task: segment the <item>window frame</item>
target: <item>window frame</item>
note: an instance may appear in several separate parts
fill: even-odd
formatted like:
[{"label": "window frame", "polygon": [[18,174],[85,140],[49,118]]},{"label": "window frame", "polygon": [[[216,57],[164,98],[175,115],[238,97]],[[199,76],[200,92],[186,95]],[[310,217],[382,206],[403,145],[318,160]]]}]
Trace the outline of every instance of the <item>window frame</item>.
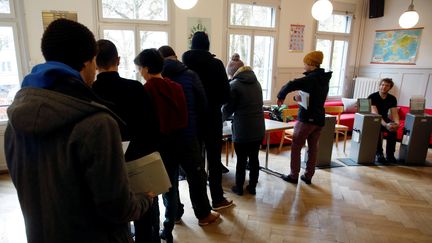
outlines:
[{"label": "window frame", "polygon": [[334,32],[324,31],[318,31],[319,21],[315,21],[316,25],[315,26],[315,30],[314,49],[316,49],[318,39],[328,40],[331,41],[331,55],[329,58],[329,69],[332,65],[334,46],[335,41],[346,41],[348,45],[348,50],[347,48],[346,54],[343,58],[345,59],[345,64],[341,67],[344,71],[343,79],[339,79],[339,85],[337,86],[339,91],[337,95],[327,96],[331,99],[336,99],[342,97],[343,93],[343,89],[346,83],[347,79],[347,75],[348,59],[350,51],[352,44],[351,42],[354,24],[354,14],[346,11],[339,11],[335,10],[331,15],[345,15],[351,17],[350,25],[351,24],[349,33]]},{"label": "window frame", "polygon": [[[173,32],[175,28],[172,21],[173,17],[174,19],[173,12],[174,14],[172,1],[167,0],[167,21],[159,20],[143,20],[129,19],[103,18],[102,4],[102,0],[97,0],[97,7],[98,11],[97,16],[97,21],[98,31],[99,38],[104,38],[104,30],[130,30],[134,32],[135,49],[133,50],[137,56],[142,50],[140,44],[140,31],[159,31],[166,32],[168,36],[168,44],[173,46]],[[144,81],[139,72],[135,70],[135,75],[134,79],[144,82]]]},{"label": "window frame", "polygon": [[[22,1],[13,0],[9,0],[11,12],[10,14],[0,14],[0,26],[12,27],[13,33],[13,37],[15,48],[15,52],[17,65],[18,77],[18,85],[21,86],[22,81],[25,75],[29,70],[29,54],[28,49],[26,45],[27,41],[26,28],[24,16],[23,11]],[[0,120],[0,125],[3,125],[7,123],[7,119],[3,120]],[[0,106],[2,107],[8,107],[9,104],[5,105]]]},{"label": "window frame", "polygon": [[[274,91],[275,84],[276,80],[276,69],[277,51],[279,27],[280,9],[280,0],[260,0],[256,1],[244,0],[226,0],[226,9],[227,9],[225,21],[226,21],[226,42],[225,49],[226,59],[227,64],[230,60],[230,34],[243,35],[247,35],[251,37],[251,47],[250,60],[243,60],[246,66],[247,65],[253,66],[254,48],[255,36],[267,36],[272,37],[274,42],[273,47],[273,55],[272,66],[271,79],[267,85],[269,89],[265,89],[268,93],[267,97],[263,97],[264,104],[271,103]],[[275,8],[274,27],[243,26],[237,25],[232,25],[230,20],[231,18],[231,3],[242,4],[248,4]]]}]

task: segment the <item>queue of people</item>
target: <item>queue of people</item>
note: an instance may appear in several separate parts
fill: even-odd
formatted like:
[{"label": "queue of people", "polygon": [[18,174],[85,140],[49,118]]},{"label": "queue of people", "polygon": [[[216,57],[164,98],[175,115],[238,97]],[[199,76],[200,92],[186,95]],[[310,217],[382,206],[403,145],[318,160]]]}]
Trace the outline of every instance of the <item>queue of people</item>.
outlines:
[{"label": "queue of people", "polygon": [[[255,196],[259,175],[259,148],[265,133],[262,88],[252,68],[244,65],[238,54],[234,54],[226,69],[221,61],[209,52],[210,42],[207,33],[197,32],[193,35],[191,50],[184,53],[181,62],[171,46],[163,46],[158,49],[145,49],[133,60],[145,81],[144,85],[138,81],[122,78],[117,71],[121,61],[114,43],[103,39],[96,41],[94,35],[86,26],[71,20],[59,19],[52,22],[43,33],[41,49],[46,62],[35,66],[22,82],[22,86],[8,110],[9,121],[5,135],[5,150],[8,167],[18,195],[25,222],[28,242],[147,242],[174,241],[172,233],[176,223],[180,222],[185,209],[180,200],[178,185],[178,175],[180,166],[186,175],[193,210],[200,226],[212,224],[220,218],[218,210],[232,206],[234,202],[225,196],[222,186],[221,145],[223,120],[232,119],[232,139],[237,157],[235,183],[230,190],[240,196],[246,191]],[[291,157],[291,173],[281,178],[290,183],[297,183],[300,170],[300,150],[308,140],[308,158],[306,172],[299,178],[310,185],[314,175],[320,131],[324,123],[324,105],[332,73],[320,68],[323,58],[323,52],[313,51],[304,57],[305,76],[288,82],[277,95],[277,104],[281,106],[288,92],[300,90],[310,93],[309,109],[300,108],[298,121],[295,126]],[[172,186],[162,197],[166,209],[161,230],[158,197],[154,192],[136,193],[131,191],[125,164],[156,151],[160,153]],[[393,84],[388,80],[382,80],[379,92],[371,95],[373,111],[383,116],[382,129],[391,134],[398,127],[398,117],[391,120],[386,115],[397,103],[388,92]],[[394,143],[387,142],[387,160],[393,160]],[[130,141],[127,150],[123,153],[121,141]],[[249,181],[244,189],[247,164],[249,168]],[[381,158],[383,153],[380,143],[377,149],[377,157]],[[211,202],[207,194],[207,180],[209,183]],[[135,228],[133,235],[129,226],[132,220]],[[205,169],[205,155],[207,159],[208,175]]]}]

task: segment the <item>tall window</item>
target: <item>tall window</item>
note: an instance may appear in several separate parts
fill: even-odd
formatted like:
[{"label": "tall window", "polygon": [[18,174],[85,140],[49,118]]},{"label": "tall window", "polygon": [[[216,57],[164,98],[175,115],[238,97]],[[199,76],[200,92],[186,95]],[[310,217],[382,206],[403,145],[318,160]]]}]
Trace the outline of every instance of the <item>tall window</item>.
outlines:
[{"label": "tall window", "polygon": [[346,72],[349,41],[351,36],[352,16],[347,14],[334,12],[333,15],[326,20],[318,22],[316,33],[316,49],[322,51],[324,54],[324,58],[322,68],[333,71],[333,74],[330,83],[328,96],[341,96],[345,79]]},{"label": "tall window", "polygon": [[20,87],[20,81],[23,77],[23,70],[20,55],[20,50],[24,50],[18,40],[19,26],[19,20],[15,11],[15,4],[14,0],[0,0],[0,121],[4,121],[7,120],[6,109],[11,103],[16,93]]},{"label": "tall window", "polygon": [[247,3],[231,0],[228,5],[228,44],[227,52],[228,62],[233,53],[239,53],[240,57],[245,64],[252,67],[263,89],[263,100],[271,100],[271,91],[274,69],[275,52],[274,54],[275,39],[277,32],[276,24],[279,1],[265,1],[265,4],[258,1],[254,3]]},{"label": "tall window", "polygon": [[169,35],[168,0],[99,0],[100,37],[111,40],[117,47],[120,58],[120,62],[119,71],[120,75],[126,78],[136,79],[140,80],[141,78],[137,72],[133,60],[138,53],[143,49],[150,48],[158,48],[169,43]]}]

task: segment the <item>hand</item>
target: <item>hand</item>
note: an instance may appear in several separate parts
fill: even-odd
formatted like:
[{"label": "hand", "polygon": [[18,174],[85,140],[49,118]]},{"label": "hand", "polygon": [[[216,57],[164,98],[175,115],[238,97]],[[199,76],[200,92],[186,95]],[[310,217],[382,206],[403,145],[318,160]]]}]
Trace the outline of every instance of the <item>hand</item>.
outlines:
[{"label": "hand", "polygon": [[394,132],[398,130],[399,126],[399,124],[398,123],[390,122],[386,124],[386,129],[392,132]]},{"label": "hand", "polygon": [[278,107],[281,107],[279,106],[283,105],[284,101],[284,99],[278,99],[277,102]]}]

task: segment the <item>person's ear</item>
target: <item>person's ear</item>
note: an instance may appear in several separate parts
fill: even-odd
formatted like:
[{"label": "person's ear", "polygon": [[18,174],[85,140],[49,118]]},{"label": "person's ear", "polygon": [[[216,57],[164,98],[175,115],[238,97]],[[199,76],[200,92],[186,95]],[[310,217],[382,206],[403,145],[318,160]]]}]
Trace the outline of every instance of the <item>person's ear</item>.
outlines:
[{"label": "person's ear", "polygon": [[120,64],[120,56],[118,56],[116,61],[116,65],[119,66]]}]

